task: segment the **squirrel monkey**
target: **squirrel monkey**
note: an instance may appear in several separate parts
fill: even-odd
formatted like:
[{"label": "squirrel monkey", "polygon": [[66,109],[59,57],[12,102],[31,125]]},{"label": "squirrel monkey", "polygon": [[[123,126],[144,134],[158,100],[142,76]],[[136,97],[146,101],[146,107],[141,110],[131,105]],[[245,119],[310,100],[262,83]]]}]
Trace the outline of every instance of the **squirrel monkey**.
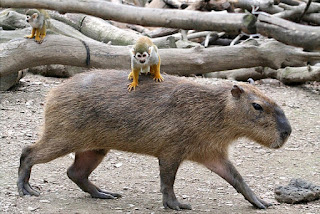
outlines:
[{"label": "squirrel monkey", "polygon": [[153,78],[156,82],[160,82],[164,80],[160,73],[160,56],[158,53],[158,49],[156,45],[154,45],[150,38],[144,36],[139,38],[134,46],[131,50],[131,72],[128,76],[129,80],[133,79],[133,83],[129,84],[128,89],[129,91],[134,90],[135,90],[135,88],[138,84],[139,73],[146,73],[150,72],[150,73],[153,77]]},{"label": "squirrel monkey", "polygon": [[26,11],[27,18],[26,16],[26,21],[31,25],[32,29],[31,35],[28,35],[24,37],[30,39],[35,37],[35,41],[39,43],[39,44],[42,43],[46,35],[46,24],[47,26],[46,19],[50,18],[49,17],[49,16],[45,10],[41,9],[40,10],[34,9],[30,9]]}]

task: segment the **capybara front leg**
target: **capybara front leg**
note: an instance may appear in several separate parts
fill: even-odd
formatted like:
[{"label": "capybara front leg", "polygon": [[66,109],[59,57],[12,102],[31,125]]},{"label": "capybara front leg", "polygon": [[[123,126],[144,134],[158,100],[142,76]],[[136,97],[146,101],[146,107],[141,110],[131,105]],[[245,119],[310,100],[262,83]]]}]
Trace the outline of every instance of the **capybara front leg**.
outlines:
[{"label": "capybara front leg", "polygon": [[121,197],[121,194],[107,192],[100,189],[93,184],[88,180],[88,178],[92,171],[100,164],[107,152],[108,151],[102,150],[91,150],[93,151],[77,152],[75,155],[75,160],[72,166],[68,169],[67,174],[70,179],[74,182],[84,191],[89,193],[93,198],[108,199],[113,199]]},{"label": "capybara front leg", "polygon": [[161,190],[163,197],[163,206],[166,208],[170,208],[176,210],[187,209],[191,210],[191,206],[187,204],[183,204],[178,201],[176,197],[173,189],[176,173],[180,164],[180,162],[168,161],[169,160],[159,158],[160,175],[161,185]]},{"label": "capybara front leg", "polygon": [[205,163],[206,166],[211,170],[216,173],[224,179],[229,183],[240,193],[253,205],[258,208],[262,209],[266,209],[266,207],[273,205],[258,198],[255,194],[245,182],[240,174],[233,165],[228,159],[222,159],[224,158],[210,162]]}]

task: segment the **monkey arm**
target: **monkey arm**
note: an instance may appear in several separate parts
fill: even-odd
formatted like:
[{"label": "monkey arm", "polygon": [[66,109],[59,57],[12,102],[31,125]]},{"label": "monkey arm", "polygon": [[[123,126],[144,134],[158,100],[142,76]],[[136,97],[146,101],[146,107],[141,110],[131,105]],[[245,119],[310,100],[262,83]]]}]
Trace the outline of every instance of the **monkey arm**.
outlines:
[{"label": "monkey arm", "polygon": [[40,36],[40,29],[36,29],[35,36],[35,40],[36,42],[41,43],[42,42]]},{"label": "monkey arm", "polygon": [[205,163],[204,165],[212,171],[214,172],[224,179],[230,184],[240,193],[253,205],[258,208],[263,209],[267,207],[272,205],[272,204],[265,202],[257,197],[255,194],[245,182],[240,174],[229,160],[225,158],[220,158],[220,159]]},{"label": "monkey arm", "polygon": [[32,28],[32,31],[30,35],[26,35],[25,38],[29,38],[30,39],[35,37],[35,35],[36,29],[34,28]]},{"label": "monkey arm", "polygon": [[131,73],[130,73],[128,77],[129,79],[132,75],[133,81],[130,85],[129,83],[128,90],[129,91],[135,90],[135,87],[138,86],[138,80],[139,76],[140,68],[133,68]]},{"label": "monkey arm", "polygon": [[153,80],[155,80],[157,82],[162,82],[164,80],[160,73],[160,68],[161,60],[159,54],[158,57],[159,61],[158,64],[152,65],[150,67],[150,71],[151,75],[155,76],[153,78]]}]

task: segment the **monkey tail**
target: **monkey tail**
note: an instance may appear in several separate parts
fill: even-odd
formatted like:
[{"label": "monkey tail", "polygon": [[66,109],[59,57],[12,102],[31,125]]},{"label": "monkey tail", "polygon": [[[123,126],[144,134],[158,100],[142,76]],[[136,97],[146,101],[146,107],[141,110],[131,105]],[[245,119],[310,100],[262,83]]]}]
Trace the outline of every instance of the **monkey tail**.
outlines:
[{"label": "monkey tail", "polygon": [[300,17],[299,17],[298,21],[299,23],[307,12],[311,4],[312,0],[308,0],[308,1],[304,10]]},{"label": "monkey tail", "polygon": [[86,59],[86,65],[89,66],[90,64],[90,51],[89,46],[84,42],[86,41],[81,40],[81,41],[86,49],[87,56]]}]

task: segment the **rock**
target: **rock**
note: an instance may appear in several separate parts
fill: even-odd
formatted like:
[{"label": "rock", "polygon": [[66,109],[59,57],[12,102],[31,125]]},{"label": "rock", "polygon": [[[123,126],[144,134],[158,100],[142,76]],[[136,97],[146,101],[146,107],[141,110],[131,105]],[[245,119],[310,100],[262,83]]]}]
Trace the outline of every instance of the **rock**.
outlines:
[{"label": "rock", "polygon": [[320,199],[320,186],[317,186],[309,182],[305,181],[301,179],[292,179],[289,184],[290,185],[284,186],[280,186],[276,187],[275,191],[275,198],[278,202],[283,203],[295,204],[298,203],[303,203]]},{"label": "rock", "polygon": [[3,76],[0,77],[0,91],[5,91],[9,89],[18,83],[20,82],[18,81],[26,75],[26,70],[19,70],[21,71],[11,73],[7,75]]}]

